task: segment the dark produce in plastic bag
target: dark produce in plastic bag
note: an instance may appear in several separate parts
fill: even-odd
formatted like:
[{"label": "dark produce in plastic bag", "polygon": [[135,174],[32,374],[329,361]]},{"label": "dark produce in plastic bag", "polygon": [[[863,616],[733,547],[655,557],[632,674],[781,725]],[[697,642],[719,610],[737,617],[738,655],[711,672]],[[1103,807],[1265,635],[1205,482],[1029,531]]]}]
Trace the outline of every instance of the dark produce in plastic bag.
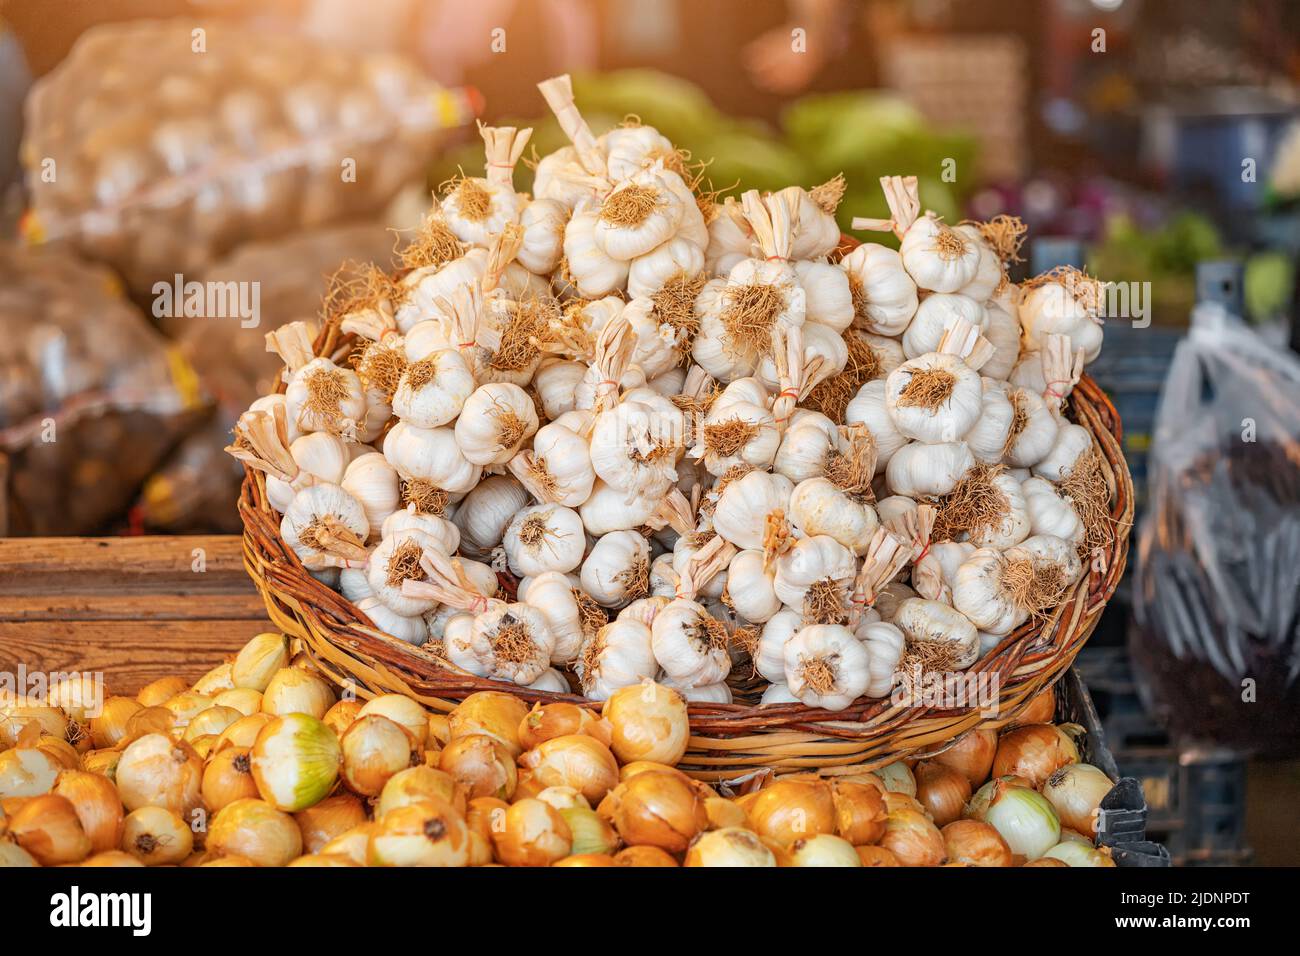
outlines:
[{"label": "dark produce in plastic bag", "polygon": [[0,534],[23,535],[93,534],[122,519],[143,480],[200,415],[205,399],[191,367],[122,295],[119,281],[105,268],[85,264],[60,252],[0,245],[0,450],[8,522],[0,522]]},{"label": "dark produce in plastic bag", "polygon": [[1140,526],[1135,599],[1137,626],[1131,639],[1133,660],[1151,690],[1154,706],[1175,736],[1265,754],[1300,752],[1300,358],[1268,344],[1219,305],[1201,305],[1194,311],[1191,332],[1177,348],[1161,397],[1150,460],[1150,510]]},{"label": "dark produce in plastic bag", "polygon": [[64,62],[35,85],[27,103],[23,158],[32,205],[25,227],[31,240],[70,241],[86,256],[113,265],[136,295],[147,298],[155,281],[195,277],[236,244],[376,214],[403,185],[421,177],[441,131],[469,122],[475,109],[469,92],[443,90],[400,56],[350,54],[318,47],[300,37],[255,34],[227,24],[146,20],[97,26],[83,34]]}]

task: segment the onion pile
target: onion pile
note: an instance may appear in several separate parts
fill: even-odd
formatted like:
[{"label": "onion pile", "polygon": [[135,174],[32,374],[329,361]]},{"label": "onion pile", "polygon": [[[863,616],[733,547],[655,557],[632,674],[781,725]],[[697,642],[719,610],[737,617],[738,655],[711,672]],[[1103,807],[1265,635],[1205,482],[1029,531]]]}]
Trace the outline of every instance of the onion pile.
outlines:
[{"label": "onion pile", "polygon": [[[444,716],[399,695],[339,700],[320,672],[280,634],[255,637],[234,660],[278,662],[279,668],[220,665],[191,688],[170,678],[148,685],[135,698],[109,697],[99,705],[70,702],[54,688],[45,699],[1,698],[0,715],[9,731],[0,754],[0,865],[361,866],[1010,866],[1046,858],[1044,865],[1113,866],[1107,849],[1094,847],[1090,837],[1098,806],[1112,784],[1102,771],[1080,762],[1070,725],[1021,724],[1001,733],[977,729],[936,757],[831,777],[762,774],[733,787],[701,783],[679,768],[691,734],[686,703],[679,690],[649,681],[615,691],[599,710],[566,702],[529,705],[506,692],[476,692]],[[239,689],[250,711],[214,733],[189,735]],[[273,699],[255,686],[299,688]],[[86,725],[95,724],[106,746],[98,748]],[[136,720],[146,710],[161,711],[156,719]],[[285,711],[287,700],[308,709]]]},{"label": "onion pile", "polygon": [[[1064,418],[1067,396],[1100,346],[1101,283],[1075,270],[1056,270],[1018,286],[1007,279],[1025,228],[1011,217],[950,225],[923,211],[914,177],[883,180],[892,218],[855,221],[855,227],[894,231],[901,251],[867,242],[841,258],[835,216],[844,180],[722,199],[701,185],[702,170],[652,127],[630,123],[596,136],[582,117],[566,75],[539,85],[572,144],[539,160],[532,195],[515,192],[512,175],[532,130],[482,127],[486,175],[449,181],[394,273],[372,265],[335,282],[323,314],[346,338],[328,357],[313,355],[314,329],[297,322],[268,334],[268,347],[284,358],[284,393],[259,398],[240,419],[229,453],[261,473],[284,539],[310,573],[340,591],[389,636],[427,649],[456,669],[509,684],[603,699],[648,679],[678,690],[688,701],[732,702],[736,674],[756,670],[770,685],[743,687],[743,702],[843,710],[862,698],[886,698],[906,673],[959,671],[1067,595],[1110,534],[1107,489],[1090,433]],[[237,671],[263,675],[276,663],[272,647],[237,663]],[[319,717],[300,697],[311,689],[278,685],[264,691]]]}]

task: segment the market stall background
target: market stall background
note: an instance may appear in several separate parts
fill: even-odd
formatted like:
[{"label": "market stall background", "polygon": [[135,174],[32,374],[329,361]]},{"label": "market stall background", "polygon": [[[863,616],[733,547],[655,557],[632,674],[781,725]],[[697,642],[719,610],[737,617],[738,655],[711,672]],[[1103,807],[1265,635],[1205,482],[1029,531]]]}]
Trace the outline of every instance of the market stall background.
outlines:
[{"label": "market stall background", "polygon": [[[328,275],[342,259],[376,260],[397,244],[423,211],[429,189],[482,161],[470,119],[534,126],[539,154],[563,141],[533,87],[540,77],[570,70],[593,126],[609,126],[634,113],[703,161],[715,189],[812,184],[843,172],[851,186],[840,208],[845,217],[887,214],[874,183],[882,175],[918,169],[927,204],[951,219],[1006,211],[1021,214],[1034,235],[1077,239],[1089,270],[1107,280],[1147,285],[1151,327],[1112,322],[1095,376],[1116,402],[1141,506],[1159,391],[1196,297],[1196,264],[1232,255],[1244,263],[1244,312],[1264,339],[1282,346],[1296,330],[1295,257],[1300,235],[1300,133],[1296,124],[1298,10],[1284,2],[1187,4],[1074,0],[998,3],[559,3],[387,3],[303,3],[8,3],[0,7],[0,167],[7,232],[28,247],[0,251],[7,286],[16,289],[48,269],[46,284],[5,302],[12,317],[0,418],[5,449],[6,535],[236,531],[233,500],[240,474],[219,451],[232,421],[278,369],[261,351],[261,335],[273,325],[314,315]],[[90,95],[98,78],[78,82],[67,57],[79,35],[95,24],[121,23],[119,55],[129,62],[131,19],[170,16],[188,33],[197,18],[292,51],[309,37],[346,63],[397,53],[443,102],[437,135],[413,144],[410,165],[362,200],[340,189],[289,202],[295,213],[226,225],[205,205],[161,235],[156,219],[128,223],[120,233],[153,241],[146,253],[95,240],[96,230],[59,230],[61,206],[43,206],[42,161],[62,136],[77,135],[70,104]],[[1294,792],[1295,763],[1249,762],[1241,750],[1170,738],[1129,664],[1130,594],[1124,585],[1078,665],[1095,693],[1120,767],[1146,782],[1153,834],[1186,862],[1294,862],[1300,853],[1273,824]],[[237,321],[157,317],[152,283],[182,272],[261,284],[261,328],[242,329]],[[124,346],[124,336],[65,324],[87,311],[121,316],[147,344]],[[51,109],[21,113],[32,84],[64,92]],[[39,426],[50,416],[77,434],[77,442],[41,443]],[[137,373],[96,346],[95,333],[133,352]],[[789,30],[804,22],[806,52],[793,51]],[[157,115],[144,117],[139,137],[158,137]],[[119,435],[140,444],[118,457]],[[81,186],[91,210],[103,198]],[[32,329],[32,310],[50,310]]]}]

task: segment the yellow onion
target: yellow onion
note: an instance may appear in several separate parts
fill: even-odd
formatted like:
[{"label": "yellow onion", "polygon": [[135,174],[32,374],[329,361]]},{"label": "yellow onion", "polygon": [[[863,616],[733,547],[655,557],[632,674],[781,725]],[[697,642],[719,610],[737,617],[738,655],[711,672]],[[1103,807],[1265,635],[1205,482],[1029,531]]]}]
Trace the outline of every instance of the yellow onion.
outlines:
[{"label": "yellow onion", "polygon": [[[80,864],[82,867],[101,868],[123,868],[144,867],[143,863],[133,855],[121,850],[115,849],[98,853],[89,857]],[[1,861],[0,866],[5,865]]]},{"label": "yellow onion", "polygon": [[680,865],[677,860],[661,848],[650,846],[628,846],[614,855],[614,862],[616,866],[635,867],[676,867]]},{"label": "yellow onion", "polygon": [[430,713],[427,720],[427,734],[426,745],[442,747],[450,740],[450,724],[448,714]]},{"label": "yellow onion", "polygon": [[676,767],[652,761],[640,760],[630,762],[621,766],[619,773],[620,782],[639,773],[649,771],[660,771],[672,773],[688,780],[693,779]]},{"label": "yellow onion", "polygon": [[825,781],[783,779],[760,791],[746,809],[757,833],[787,846],[795,840],[825,833],[834,834],[836,830],[836,814],[830,786]]},{"label": "yellow onion", "polygon": [[878,788],[866,784],[835,780],[830,785],[835,817],[835,832],[854,846],[863,846],[877,843],[885,831],[887,812],[882,793]]},{"label": "yellow onion", "polygon": [[209,756],[212,752],[220,736],[213,734],[205,734],[194,738],[188,741],[200,758],[206,762]]},{"label": "yellow onion", "polygon": [[1065,841],[1059,843],[1043,854],[1043,858],[1057,859],[1072,867],[1116,867],[1108,848],[1098,848],[1073,841]]},{"label": "yellow onion", "polygon": [[1060,859],[1051,857],[1041,857],[1023,864],[1024,867],[1069,867],[1069,864]]},{"label": "yellow onion", "polygon": [[203,772],[203,762],[189,745],[182,741],[174,741],[161,734],[148,734],[134,741],[126,747],[117,766],[116,783],[124,805],[129,812],[144,806],[161,806],[184,818],[201,803],[200,789]]},{"label": "yellow onion", "polygon": [[262,696],[261,692],[248,688],[232,688],[216,694],[213,698],[214,704],[235,709],[244,717],[259,713],[262,705]]},{"label": "yellow onion", "polygon": [[869,846],[860,846],[854,847],[863,867],[899,867],[901,863],[892,851],[882,846],[871,845]]},{"label": "yellow onion", "polygon": [[777,860],[771,849],[751,830],[740,828],[724,828],[703,833],[690,847],[685,858],[685,867],[777,867]]},{"label": "yellow onion", "polygon": [[251,757],[249,748],[230,747],[216,753],[208,762],[202,775],[201,792],[203,802],[209,811],[215,813],[237,800],[259,798],[259,792],[251,771]]},{"label": "yellow onion", "polygon": [[605,701],[601,714],[609,723],[611,736],[610,747],[621,763],[644,760],[675,765],[687,751],[690,729],[686,701],[678,692],[660,684],[648,680],[617,690]]},{"label": "yellow onion", "polygon": [[966,864],[981,867],[1006,867],[1012,865],[1012,852],[999,833],[989,824],[974,820],[958,820],[945,825],[942,829],[946,855],[949,862]]},{"label": "yellow onion", "polygon": [[151,806],[138,808],[125,818],[121,846],[123,850],[133,855],[147,866],[177,864],[188,858],[193,850],[193,833],[183,820],[166,809]]},{"label": "yellow onion", "polygon": [[995,753],[997,749],[997,735],[995,731],[977,728],[969,732],[951,747],[931,759],[930,763],[951,767],[962,775],[973,790],[989,778]]},{"label": "yellow onion", "polygon": [[424,800],[390,811],[382,816],[369,839],[367,861],[369,865],[380,866],[462,867],[468,865],[470,853],[470,833],[460,814],[446,801],[430,796]]},{"label": "yellow onion", "polygon": [[1110,792],[1114,785],[1104,772],[1089,764],[1076,763],[1065,766],[1054,772],[1042,786],[1041,792],[1055,808],[1063,826],[1085,833],[1092,833],[1096,831],[1097,816],[1102,799]]},{"label": "yellow onion", "polygon": [[227,805],[212,820],[206,841],[208,851],[219,856],[237,855],[245,857],[258,866],[283,866],[300,855],[302,847],[301,834],[293,818],[265,801],[257,799],[241,799]]},{"label": "yellow onion", "polygon": [[553,864],[554,867],[613,867],[618,865],[610,855],[594,853],[590,854],[575,854],[567,857]]},{"label": "yellow onion", "polygon": [[281,667],[273,676],[263,693],[262,708],[264,712],[279,716],[294,714],[305,714],[319,720],[335,701],[333,691],[322,679],[299,669]]},{"label": "yellow onion", "polygon": [[366,807],[356,795],[341,793],[321,801],[313,806],[298,812],[294,816],[302,837],[305,852],[312,854],[323,853],[322,848],[332,840],[367,821]]},{"label": "yellow onion", "polygon": [[290,862],[288,866],[294,868],[304,868],[319,867],[323,868],[342,867],[356,867],[360,865],[348,857],[343,855],[314,854],[302,856]]},{"label": "yellow onion", "polygon": [[44,752],[58,762],[66,769],[81,769],[81,758],[79,753],[72,745],[62,738],[48,735],[41,735],[36,742],[36,749]]},{"label": "yellow onion", "polygon": [[341,699],[331,706],[322,719],[325,724],[330,727],[341,740],[348,727],[358,718],[363,705],[361,701],[354,699]]},{"label": "yellow onion", "polygon": [[470,865],[481,866],[493,862],[495,849],[493,842],[493,833],[504,833],[506,814],[511,806],[504,801],[493,797],[479,797],[469,801],[465,815],[466,823],[471,833],[471,858]]},{"label": "yellow onion", "polygon": [[196,693],[211,697],[234,688],[232,677],[232,664],[227,662],[211,669],[196,682],[191,689]]},{"label": "yellow onion", "polygon": [[514,803],[506,813],[503,828],[492,835],[494,849],[499,860],[508,866],[529,867],[548,866],[571,854],[572,832],[561,813],[540,800],[529,798]]},{"label": "yellow onion", "polygon": [[535,796],[557,809],[562,811],[571,807],[582,807],[590,809],[590,804],[582,794],[572,787],[564,786],[546,787]]},{"label": "yellow onion", "polygon": [[931,817],[937,826],[941,827],[961,818],[966,803],[971,797],[971,787],[964,775],[952,767],[927,761],[921,761],[914,770],[917,787],[916,799]]},{"label": "yellow onion", "polygon": [[421,705],[409,698],[399,694],[389,694],[378,696],[365,703],[359,712],[359,716],[375,715],[384,717],[404,728],[415,742],[417,749],[423,750],[427,740],[428,725],[427,713]]},{"label": "yellow onion", "polygon": [[90,841],[93,853],[115,849],[119,846],[123,824],[123,808],[117,789],[106,777],[84,771],[65,770],[58,777],[52,792],[67,799],[72,804],[84,831]]},{"label": "yellow onion", "polygon": [[221,868],[225,867],[242,868],[247,868],[260,865],[253,860],[242,855],[217,856],[210,854],[204,854],[202,860],[194,865],[206,868]]},{"label": "yellow onion", "polygon": [[198,714],[188,724],[183,735],[185,740],[192,742],[200,737],[211,736],[215,738],[232,724],[243,718],[243,714],[235,708],[214,704]]},{"label": "yellow onion", "polygon": [[1081,843],[1089,846],[1093,846],[1093,838],[1086,836],[1078,831],[1063,826],[1061,830],[1060,842],[1066,842],[1071,841]]},{"label": "yellow onion", "polygon": [[346,856],[359,866],[366,866],[369,840],[377,825],[371,821],[358,825],[333,838],[317,851],[321,854],[334,856],[339,855]]},{"label": "yellow onion", "polygon": [[628,844],[657,846],[671,853],[681,853],[689,847],[692,840],[709,826],[707,812],[698,790],[675,775],[659,771],[649,771],[637,775],[618,785],[612,795],[612,821],[621,838]]},{"label": "yellow onion", "polygon": [[127,720],[125,742],[130,742],[150,734],[172,735],[175,719],[175,715],[165,707],[161,706],[145,707],[131,715]]},{"label": "yellow onion", "polygon": [[542,787],[557,786],[570,786],[577,790],[592,804],[599,802],[619,781],[618,764],[608,747],[595,738],[585,734],[572,734],[547,740],[520,756],[519,765],[531,772],[533,781]]},{"label": "yellow onion", "polygon": [[1034,789],[1040,788],[1054,772],[1067,765],[1079,762],[1079,754],[1071,738],[1057,726],[1050,724],[1032,724],[1013,729],[1003,734],[999,741],[992,769],[993,776],[1016,775],[1026,778]]},{"label": "yellow onion", "polygon": [[558,811],[568,826],[572,839],[571,853],[575,855],[588,854],[613,854],[621,844],[617,833],[612,826],[587,807],[573,806]]},{"label": "yellow onion", "polygon": [[31,725],[37,725],[40,733],[63,738],[67,737],[69,729],[69,720],[66,714],[58,708],[38,703],[18,701],[0,704],[0,750],[15,746],[26,728]]},{"label": "yellow onion", "polygon": [[791,860],[790,865],[797,867],[861,867],[862,863],[853,845],[842,838],[829,834],[819,834],[814,836],[797,840],[792,843],[789,849]]},{"label": "yellow onion", "polygon": [[448,715],[448,728],[449,740],[480,734],[492,737],[504,745],[512,760],[518,758],[525,748],[520,739],[520,725],[528,712],[526,703],[510,694],[492,691],[472,693]]},{"label": "yellow onion", "polygon": [[899,761],[876,769],[873,773],[882,783],[885,790],[910,796],[915,797],[917,792],[915,777],[910,767],[905,763]]},{"label": "yellow onion", "polygon": [[886,831],[879,844],[892,852],[903,866],[937,866],[944,861],[946,852],[943,838],[938,828],[922,812],[905,808],[890,812],[886,822]]},{"label": "yellow onion", "polygon": [[73,804],[67,798],[54,794],[44,794],[30,799],[23,803],[8,821],[8,834],[43,867],[80,862],[92,852],[91,841],[84,831]]},{"label": "yellow onion", "polygon": [[229,747],[251,749],[261,731],[276,718],[272,715],[267,713],[257,713],[243,717],[230,725],[219,735],[217,743],[213,747],[213,752],[219,752]]},{"label": "yellow onion", "polygon": [[66,769],[61,762],[45,751],[34,747],[16,747],[0,752],[0,799],[35,797],[49,792],[59,774]]},{"label": "yellow onion", "polygon": [[214,703],[210,697],[192,692],[187,691],[168,699],[162,706],[173,715],[172,728],[177,731],[182,731],[186,729],[191,721],[202,712],[212,707]]},{"label": "yellow onion", "polygon": [[132,715],[143,709],[141,704],[133,698],[113,696],[105,700],[98,714],[90,718],[88,726],[93,744],[97,748],[113,748],[127,738],[129,721]]},{"label": "yellow onion", "polygon": [[380,818],[395,809],[418,802],[429,797],[435,797],[449,803],[459,812],[464,812],[465,804],[464,791],[448,773],[425,765],[420,765],[400,771],[391,777],[384,786],[375,809],[375,817]]},{"label": "yellow onion", "polygon": [[231,675],[233,686],[264,692],[276,673],[287,666],[289,659],[287,641],[284,635],[276,633],[263,633],[254,637],[241,648],[232,664]]},{"label": "yellow onion", "polygon": [[328,795],[338,777],[341,752],[339,742],[331,730],[316,717],[303,713],[291,713],[275,719],[260,732],[251,752],[251,770],[262,798],[279,810],[294,812],[313,805]]},{"label": "yellow onion", "polygon": [[178,676],[167,676],[154,681],[147,685],[138,692],[137,697],[138,702],[146,709],[161,706],[168,700],[175,696],[188,690],[188,684],[184,679]]},{"label": "yellow onion", "polygon": [[965,808],[963,816],[971,819],[984,820],[984,814],[996,791],[998,784],[1026,787],[1031,789],[1029,781],[1021,777],[1009,775],[992,779],[983,785],[975,792]]},{"label": "yellow onion", "polygon": [[993,794],[981,818],[995,828],[1007,843],[1013,854],[1027,860],[1037,859],[1060,841],[1060,822],[1055,810],[1045,797],[1030,788],[1005,784],[1000,780],[995,783]]},{"label": "yellow onion", "polygon": [[107,749],[103,750],[93,750],[82,756],[82,766],[85,771],[103,776],[115,782],[116,776],[116,769],[121,757],[121,751],[116,749]]},{"label": "yellow onion", "polygon": [[28,852],[10,839],[0,838],[0,869],[27,867],[36,867],[40,865]]},{"label": "yellow onion", "polygon": [[1025,709],[1010,723],[1012,727],[1038,723],[1052,723],[1055,713],[1055,689],[1050,687],[1036,695]]},{"label": "yellow onion", "polygon": [[379,795],[390,777],[400,771],[418,764],[421,756],[414,749],[414,742],[405,729],[388,718],[377,715],[364,715],[353,722],[339,742],[342,758],[342,774],[345,784],[357,794],[373,797]]},{"label": "yellow onion", "polygon": [[750,821],[744,810],[733,801],[718,796],[709,796],[704,799],[709,830],[738,827],[743,828],[750,828]]},{"label": "yellow onion", "polygon": [[47,697],[47,703],[62,710],[68,717],[79,723],[85,723],[95,714],[99,713],[105,698],[102,682],[98,678],[88,675],[79,675],[62,678],[50,686]]},{"label": "yellow onion", "polygon": [[534,749],[544,742],[559,737],[586,733],[608,746],[611,739],[608,723],[597,717],[588,709],[569,702],[554,702],[545,704],[536,704],[519,723],[517,729],[518,743],[526,750]]},{"label": "yellow onion", "polygon": [[463,786],[468,797],[493,796],[507,801],[512,797],[517,783],[517,770],[506,746],[498,740],[483,734],[473,734],[452,739],[441,753],[439,767]]}]

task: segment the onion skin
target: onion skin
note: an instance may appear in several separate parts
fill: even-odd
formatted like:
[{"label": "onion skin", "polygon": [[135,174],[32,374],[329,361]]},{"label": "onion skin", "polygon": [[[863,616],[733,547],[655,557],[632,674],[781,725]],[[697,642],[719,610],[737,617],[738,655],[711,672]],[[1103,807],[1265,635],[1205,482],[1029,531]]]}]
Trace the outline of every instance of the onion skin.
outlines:
[{"label": "onion skin", "polygon": [[468,735],[484,734],[498,741],[506,748],[511,760],[516,760],[526,747],[520,740],[520,725],[528,713],[527,704],[510,694],[493,691],[472,693],[448,715],[449,741]]},{"label": "onion skin", "polygon": [[353,699],[349,700],[344,699],[337,702],[328,709],[321,720],[341,739],[346,731],[358,718],[363,705],[361,701]]},{"label": "onion skin", "polygon": [[921,761],[915,771],[918,789],[917,800],[932,818],[936,826],[942,827],[960,818],[967,802],[971,797],[971,788],[965,776],[953,767]]},{"label": "onion skin", "polygon": [[998,739],[995,731],[976,728],[967,734],[953,746],[932,758],[929,762],[950,767],[962,774],[971,789],[979,787],[989,778],[998,744]]},{"label": "onion skin", "polygon": [[362,717],[370,715],[382,716],[397,724],[407,731],[415,742],[416,750],[423,750],[427,741],[428,727],[428,715],[421,705],[409,698],[399,694],[384,694],[376,697],[365,703],[357,714]]},{"label": "onion skin", "polygon": [[144,865],[140,860],[125,851],[115,849],[98,853],[83,861],[79,866],[93,868],[122,868],[143,867]]},{"label": "onion skin", "polygon": [[1079,754],[1074,744],[1062,730],[1052,724],[1033,724],[1015,728],[1002,735],[994,759],[992,772],[995,777],[1014,775],[1026,778],[1034,790],[1040,788],[1054,772],[1067,765],[1079,762]]},{"label": "onion skin", "polygon": [[130,717],[144,708],[136,699],[125,697],[109,697],[102,705],[100,713],[90,719],[89,724],[90,735],[95,748],[100,749],[115,747],[127,738],[127,727]]},{"label": "onion skin", "polygon": [[465,789],[468,798],[490,796],[509,801],[518,783],[516,765],[505,744],[485,734],[473,734],[452,739],[440,755],[439,768],[448,773]]},{"label": "onion skin", "polygon": [[1024,863],[1023,867],[1064,867],[1068,868],[1069,864],[1059,859],[1050,857],[1039,857],[1041,858]]},{"label": "onion skin", "polygon": [[379,827],[373,822],[367,822],[358,825],[331,840],[319,851],[321,855],[339,855],[346,856],[359,866],[366,866],[369,837]]},{"label": "onion skin", "polygon": [[1011,728],[1038,723],[1052,723],[1055,713],[1055,687],[1049,687],[1034,697],[1022,713],[1010,723]]},{"label": "onion skin", "polygon": [[834,805],[836,833],[856,847],[878,843],[884,833],[888,814],[882,792],[878,788],[865,784],[840,781],[831,782],[832,801]]},{"label": "onion skin", "polygon": [[231,747],[219,752],[210,758],[204,771],[201,790],[203,801],[209,811],[215,813],[236,800],[258,798],[259,792],[251,771],[251,756],[248,749]]},{"label": "onion skin", "polygon": [[863,867],[897,867],[902,865],[895,854],[890,850],[882,846],[859,846],[855,847]]},{"label": "onion skin", "polygon": [[385,717],[371,714],[358,717],[348,728],[339,742],[341,757],[341,774],[346,785],[355,793],[369,797],[378,796],[389,779],[398,772],[419,763],[419,753],[414,748],[414,741],[403,727]]},{"label": "onion skin", "polygon": [[305,713],[292,713],[277,718],[263,728],[251,750],[251,769],[261,797],[281,811],[295,812],[315,804],[328,795],[338,777],[341,759],[341,747],[333,732],[316,717]]},{"label": "onion skin", "polygon": [[890,813],[886,823],[886,830],[880,845],[891,851],[903,866],[937,866],[944,862],[946,851],[942,835],[936,826],[919,811],[903,808]]},{"label": "onion skin", "polygon": [[479,862],[478,865],[493,861],[493,834],[504,832],[506,816],[510,808],[509,804],[502,800],[492,797],[480,797],[469,801],[466,816],[466,822],[471,832],[487,843],[487,859]]},{"label": "onion skin", "polygon": [[218,740],[213,749],[213,753],[218,753],[228,747],[232,746],[251,750],[261,730],[275,719],[274,715],[259,712],[245,717],[226,728],[219,736]]},{"label": "onion skin", "polygon": [[122,838],[124,815],[121,800],[116,787],[106,777],[82,771],[64,770],[58,777],[52,792],[67,799],[73,806],[83,830],[90,841],[92,854],[118,849]]},{"label": "onion skin", "polygon": [[569,702],[555,702],[546,704],[536,704],[521,720],[517,728],[517,740],[524,749],[531,750],[551,739],[574,734],[588,734],[608,746],[611,741],[611,735],[608,723],[593,715],[588,709]]},{"label": "onion skin", "polygon": [[1089,764],[1076,763],[1065,766],[1054,772],[1042,786],[1041,791],[1058,813],[1062,826],[1086,834],[1095,833],[1097,818],[1101,801],[1110,791],[1114,785],[1104,772]]},{"label": "onion skin", "polygon": [[392,810],[381,818],[369,838],[367,863],[374,866],[424,866],[461,867],[468,866],[471,842],[469,830],[459,813],[446,801],[431,796],[425,800]]},{"label": "onion skin", "polygon": [[635,867],[676,867],[680,865],[673,857],[661,848],[643,845],[626,847],[614,855],[614,862],[616,866]]},{"label": "onion skin", "polygon": [[356,867],[361,866],[348,856],[325,854],[312,854],[302,856],[290,862],[287,867],[309,868],[314,867],[326,868],[341,867]]},{"label": "onion skin", "polygon": [[148,734],[134,741],[126,747],[117,766],[116,783],[123,803],[129,812],[150,805],[164,807],[183,819],[201,804],[200,789],[204,763],[187,743],[158,734]]},{"label": "onion skin", "polygon": [[613,824],[622,839],[630,845],[645,845],[654,846],[674,854],[685,852],[692,840],[708,826],[708,817],[704,802],[695,788],[674,775],[659,771],[649,771],[637,775],[620,784],[611,795]]},{"label": "onion skin", "polygon": [[572,846],[572,833],[563,816],[551,806],[534,798],[527,798],[512,805],[506,813],[503,830],[492,832],[493,845],[498,859],[507,866],[524,867],[538,867],[549,866],[571,854]]},{"label": "onion skin", "polygon": [[993,797],[983,814],[983,820],[993,826],[1005,840],[1015,856],[1032,860],[1041,856],[1060,841],[1060,823],[1054,808],[1042,795],[1032,789],[1006,784],[1000,780],[995,784]]},{"label": "onion skin", "polygon": [[719,797],[710,796],[705,798],[705,807],[708,820],[708,829],[713,830],[732,827],[745,828],[750,828],[748,816],[734,801]]},{"label": "onion skin", "polygon": [[543,787],[556,786],[570,786],[578,790],[593,805],[598,803],[619,781],[618,764],[608,747],[595,738],[585,734],[572,734],[551,739],[528,751],[519,758],[519,765],[532,772],[532,780]]},{"label": "onion skin", "polygon": [[22,849],[43,866],[54,866],[79,862],[90,855],[92,848],[90,839],[83,829],[74,806],[67,798],[54,794],[46,794],[26,800],[7,822],[8,832]]},{"label": "onion skin", "polygon": [[1110,855],[1108,850],[1070,841],[1060,843],[1048,850],[1040,859],[1058,859],[1072,867],[1115,867],[1116,865]]},{"label": "onion skin", "polygon": [[171,736],[174,717],[172,712],[161,705],[153,707],[146,707],[134,713],[128,718],[124,740],[129,743],[149,734],[159,734]]},{"label": "onion skin", "polygon": [[396,808],[418,802],[428,796],[434,796],[451,804],[458,813],[465,813],[466,799],[463,790],[450,775],[436,768],[420,765],[399,772],[389,779],[380,795],[374,814],[377,819]]},{"label": "onion skin", "polygon": [[576,806],[558,811],[569,828],[572,841],[570,853],[577,856],[586,855],[610,855],[620,848],[621,842],[615,828],[589,808]]},{"label": "onion skin", "polygon": [[127,816],[124,826],[121,848],[134,856],[147,866],[177,864],[182,862],[190,856],[193,848],[193,833],[184,821],[171,812],[159,807],[142,807]]},{"label": "onion skin", "polygon": [[188,685],[185,680],[177,676],[169,676],[154,681],[147,685],[139,691],[136,698],[143,708],[149,708],[161,706],[169,699],[188,690]]},{"label": "onion skin", "polygon": [[242,856],[259,866],[281,867],[301,855],[302,846],[300,830],[293,818],[265,801],[257,799],[244,799],[233,802],[217,813],[210,826],[205,844],[208,851],[219,856]]},{"label": "onion skin", "polygon": [[339,793],[293,815],[302,836],[304,852],[309,855],[320,854],[329,842],[367,821],[366,809],[360,798],[352,794]]},{"label": "onion skin", "polygon": [[790,847],[791,865],[798,867],[858,867],[862,865],[861,860],[852,844],[842,838],[828,834],[821,834],[808,838],[795,841]]},{"label": "onion skin", "polygon": [[685,867],[774,867],[778,865],[775,855],[757,834],[749,830],[738,828],[726,828],[705,833],[693,843],[686,855]]},{"label": "onion skin", "polygon": [[667,687],[650,681],[616,690],[606,701],[601,714],[609,722],[611,734],[610,746],[619,761],[625,763],[636,760],[645,760],[674,765],[683,757],[687,749],[690,733],[687,705],[682,695]]},{"label": "onion skin", "polygon": [[551,865],[555,867],[614,867],[619,865],[614,861],[613,857],[606,854],[589,853],[571,855]]},{"label": "onion skin", "polygon": [[836,832],[836,813],[830,785],[821,780],[797,780],[788,779],[779,781],[760,791],[747,811],[756,833],[787,846],[798,839]]},{"label": "onion skin", "polygon": [[999,833],[989,824],[973,820],[957,820],[942,827],[942,833],[948,862],[984,867],[1009,867],[1013,863],[1011,850]]}]

